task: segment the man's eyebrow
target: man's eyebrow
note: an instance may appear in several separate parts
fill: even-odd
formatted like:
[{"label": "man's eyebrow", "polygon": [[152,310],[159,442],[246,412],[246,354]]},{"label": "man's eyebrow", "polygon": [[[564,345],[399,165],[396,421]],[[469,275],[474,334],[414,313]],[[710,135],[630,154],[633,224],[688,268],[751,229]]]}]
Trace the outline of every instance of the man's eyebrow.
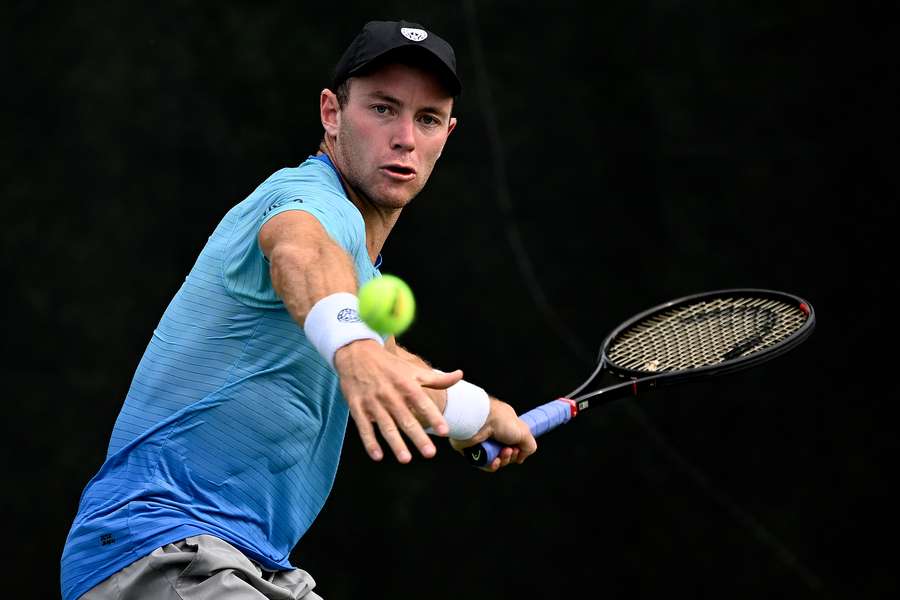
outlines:
[{"label": "man's eyebrow", "polygon": [[376,90],[366,94],[371,98],[380,100],[400,106],[403,105],[402,101],[384,92]]},{"label": "man's eyebrow", "polygon": [[[400,100],[385,92],[378,90],[367,93],[368,98],[376,99],[402,107],[405,104]],[[418,109],[422,112],[432,113],[438,115],[446,115],[446,112],[435,106],[425,106]]]}]

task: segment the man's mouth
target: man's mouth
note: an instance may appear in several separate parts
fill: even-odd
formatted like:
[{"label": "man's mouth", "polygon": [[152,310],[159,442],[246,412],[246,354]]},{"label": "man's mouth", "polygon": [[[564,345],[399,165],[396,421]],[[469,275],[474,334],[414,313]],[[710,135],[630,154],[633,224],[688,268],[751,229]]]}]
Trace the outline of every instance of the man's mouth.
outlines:
[{"label": "man's mouth", "polygon": [[400,179],[406,180],[411,179],[415,176],[416,172],[414,168],[397,164],[389,164],[381,167],[381,169],[391,176]]}]

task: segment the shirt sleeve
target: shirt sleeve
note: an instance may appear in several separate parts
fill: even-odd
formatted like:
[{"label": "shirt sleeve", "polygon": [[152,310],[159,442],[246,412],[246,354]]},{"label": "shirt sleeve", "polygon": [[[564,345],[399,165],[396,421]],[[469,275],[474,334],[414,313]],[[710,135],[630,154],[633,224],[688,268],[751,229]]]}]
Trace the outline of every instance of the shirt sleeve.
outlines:
[{"label": "shirt sleeve", "polygon": [[246,304],[264,307],[275,307],[281,304],[272,286],[269,270],[269,263],[258,244],[258,234],[261,226],[280,213],[291,210],[301,210],[315,217],[334,241],[353,257],[365,250],[365,229],[361,214],[344,194],[336,177],[322,170],[330,168],[324,165],[304,165],[299,168],[283,170],[265,182],[235,212],[235,223],[223,250],[223,278],[228,292]]}]

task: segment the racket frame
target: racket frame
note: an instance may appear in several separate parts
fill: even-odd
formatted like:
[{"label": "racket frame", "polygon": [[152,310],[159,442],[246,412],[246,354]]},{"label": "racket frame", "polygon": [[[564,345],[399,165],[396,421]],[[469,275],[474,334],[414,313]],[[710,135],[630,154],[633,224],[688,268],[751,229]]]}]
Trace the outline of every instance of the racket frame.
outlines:
[{"label": "racket frame", "polygon": [[[808,338],[815,326],[815,314],[811,304],[795,295],[769,289],[755,288],[734,288],[700,293],[683,297],[661,304],[637,314],[614,329],[604,340],[601,347],[599,360],[605,363],[606,371],[624,379],[634,380],[643,379],[655,382],[665,378],[667,383],[674,383],[696,378],[703,378],[725,374],[755,366],[787,353]],[[618,367],[610,361],[607,352],[613,341],[621,334],[640,322],[655,314],[681,306],[718,298],[741,295],[761,297],[794,305],[808,316],[801,327],[782,340],[760,352],[756,352],[718,364],[676,371],[668,371],[653,375],[649,375],[645,372]]]},{"label": "racket frame", "polygon": [[[644,391],[692,380],[710,378],[754,367],[786,353],[795,348],[809,337],[815,327],[815,311],[810,303],[796,295],[764,288],[731,288],[699,293],[678,298],[640,312],[619,325],[608,334],[601,345],[595,369],[584,383],[566,397],[562,397],[531,410],[521,416],[537,436],[536,427],[543,433],[567,422],[586,409],[624,397],[635,396]],[[609,359],[607,352],[613,341],[621,334],[648,317],[680,306],[724,297],[741,295],[765,298],[797,306],[807,317],[803,324],[795,331],[782,340],[768,347],[763,351],[728,360],[718,364],[673,371],[664,371],[654,374],[615,366]],[[491,439],[482,443],[465,449],[464,453],[470,465],[482,467],[489,463],[502,447]],[[608,386],[575,396],[604,374],[611,374],[622,381]],[[549,411],[556,415],[551,424],[544,423],[546,416],[534,417],[539,411]]]}]

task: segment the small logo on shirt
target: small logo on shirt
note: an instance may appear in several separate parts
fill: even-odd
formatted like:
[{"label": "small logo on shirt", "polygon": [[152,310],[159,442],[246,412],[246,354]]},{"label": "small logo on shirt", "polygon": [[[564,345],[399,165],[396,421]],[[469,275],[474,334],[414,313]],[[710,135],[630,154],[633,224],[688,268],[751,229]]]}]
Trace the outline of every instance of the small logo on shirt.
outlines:
[{"label": "small logo on shirt", "polygon": [[298,198],[294,198],[286,201],[281,200],[277,201],[272,204],[263,212],[263,216],[267,216],[270,212],[279,207],[292,202],[303,203],[303,199]]},{"label": "small logo on shirt", "polygon": [[345,308],[340,311],[337,315],[337,320],[343,323],[354,323],[361,322],[361,319],[356,309],[350,308]]},{"label": "small logo on shirt", "polygon": [[112,534],[107,534],[100,535],[100,542],[102,546],[107,546],[113,544],[116,540]]},{"label": "small logo on shirt", "polygon": [[416,28],[409,28],[403,27],[401,30],[402,35],[408,39],[415,42],[420,42],[426,39],[429,34],[424,30]]}]

